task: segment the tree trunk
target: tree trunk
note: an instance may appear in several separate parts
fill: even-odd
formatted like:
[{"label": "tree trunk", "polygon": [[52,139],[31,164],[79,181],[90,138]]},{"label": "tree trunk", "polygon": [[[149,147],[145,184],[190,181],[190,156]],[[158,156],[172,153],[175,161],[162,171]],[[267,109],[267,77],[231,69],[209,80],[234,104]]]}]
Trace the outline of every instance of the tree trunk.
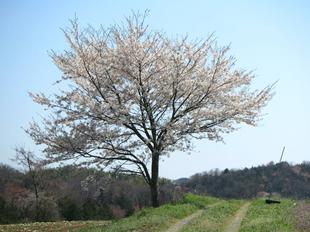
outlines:
[{"label": "tree trunk", "polygon": [[159,207],[158,190],[158,183],[159,165],[159,154],[157,153],[153,153],[152,158],[152,174],[150,186],[151,195],[152,205],[154,207]]},{"label": "tree trunk", "polygon": [[30,166],[29,165],[30,174],[32,179],[35,195],[35,220],[38,221],[39,219],[39,204],[38,206],[39,198],[38,187],[36,175],[35,170],[34,172]]}]

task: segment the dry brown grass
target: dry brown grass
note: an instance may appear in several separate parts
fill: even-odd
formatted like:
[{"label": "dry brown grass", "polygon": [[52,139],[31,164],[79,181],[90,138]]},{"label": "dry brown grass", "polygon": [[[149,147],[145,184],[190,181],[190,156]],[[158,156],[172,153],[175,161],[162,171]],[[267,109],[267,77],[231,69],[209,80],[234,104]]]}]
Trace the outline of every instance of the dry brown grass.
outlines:
[{"label": "dry brown grass", "polygon": [[294,215],[297,229],[304,232],[310,232],[310,201],[300,201],[294,209]]}]

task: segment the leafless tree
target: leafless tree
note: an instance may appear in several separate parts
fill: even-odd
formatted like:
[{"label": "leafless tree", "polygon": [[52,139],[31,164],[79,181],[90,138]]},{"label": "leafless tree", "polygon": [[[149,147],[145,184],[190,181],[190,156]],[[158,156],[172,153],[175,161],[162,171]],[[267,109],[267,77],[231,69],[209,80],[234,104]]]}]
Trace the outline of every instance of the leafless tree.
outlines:
[{"label": "leafless tree", "polygon": [[43,167],[42,162],[37,158],[33,152],[25,150],[23,147],[17,147],[15,148],[16,154],[13,160],[23,167],[26,174],[29,174],[31,180],[31,184],[33,188],[35,196],[35,216],[37,220],[39,216],[39,214],[38,216],[39,210],[39,195],[40,175],[40,171]]}]

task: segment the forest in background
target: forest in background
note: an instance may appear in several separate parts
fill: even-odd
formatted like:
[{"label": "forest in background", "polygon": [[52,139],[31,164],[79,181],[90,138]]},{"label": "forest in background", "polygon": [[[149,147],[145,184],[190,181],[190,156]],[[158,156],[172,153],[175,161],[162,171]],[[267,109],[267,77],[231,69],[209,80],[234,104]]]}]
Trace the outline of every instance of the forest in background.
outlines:
[{"label": "forest in background", "polygon": [[[92,168],[85,168],[73,166],[68,166],[38,170],[35,186],[32,172],[22,172],[4,164],[0,164],[0,224],[23,222],[40,221],[75,220],[98,220],[113,219],[125,217],[143,208],[151,205],[149,189],[142,178],[134,175],[112,174]],[[183,194],[189,192],[226,198],[252,198],[265,195],[269,192],[277,193],[282,196],[302,199],[310,197],[310,162],[294,165],[283,162],[278,164],[271,164],[239,170],[232,170],[226,169],[222,171],[216,169],[204,173],[196,174],[189,178],[183,178],[176,180],[161,178],[159,184],[161,204],[168,202],[177,202]],[[38,194],[36,198],[34,185]]]},{"label": "forest in background", "polygon": [[[0,164],[0,223],[9,223],[39,221],[72,220],[87,220],[112,219],[125,217],[142,208],[150,206],[150,195],[149,190],[142,177],[131,175],[115,175],[91,168],[84,168],[73,166],[68,166],[39,170],[36,174],[36,187],[38,191],[38,198],[36,204],[36,198],[35,189],[31,172],[23,173],[7,165]],[[160,181],[161,190],[160,199],[161,203],[169,202],[173,201],[176,196],[174,192],[174,186],[170,180],[162,179]]]},{"label": "forest in background", "polygon": [[224,198],[232,198],[239,199],[260,197],[271,193],[279,195],[283,197],[290,197],[300,199],[310,198],[310,162],[304,162],[301,164],[292,165],[286,162],[283,162],[275,164],[272,162],[267,165],[249,168],[245,168],[241,170],[232,170],[226,169],[222,171],[217,169],[202,173],[195,174],[188,179],[186,178],[179,179],[177,182],[182,186],[190,191],[200,194],[207,194],[213,196]]}]

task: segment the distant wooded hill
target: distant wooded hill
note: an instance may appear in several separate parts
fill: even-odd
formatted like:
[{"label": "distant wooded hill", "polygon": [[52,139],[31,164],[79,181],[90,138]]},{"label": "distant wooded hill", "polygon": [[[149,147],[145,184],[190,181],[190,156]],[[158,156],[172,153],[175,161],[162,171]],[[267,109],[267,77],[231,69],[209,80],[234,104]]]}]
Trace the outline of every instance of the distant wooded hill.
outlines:
[{"label": "distant wooded hill", "polygon": [[[67,166],[59,168],[41,169],[34,172],[22,172],[7,165],[0,164],[0,224],[21,222],[38,221],[69,220],[111,219],[125,217],[144,207],[150,206],[149,198],[149,189],[141,177],[133,175],[119,175],[107,173],[93,168],[84,168],[72,166]],[[160,178],[160,202],[174,202],[181,198],[183,193],[190,192],[228,198],[252,198],[263,192],[276,192],[286,197],[310,198],[310,161],[297,165],[293,165],[283,162],[277,165],[272,164],[240,170],[230,170],[226,169],[223,171],[215,170],[194,175],[190,178],[182,178],[176,181]],[[35,195],[33,174],[34,175],[38,193],[38,199]]]},{"label": "distant wooded hill", "polygon": [[232,170],[226,169],[223,171],[219,171],[218,169],[203,173],[193,175],[191,178],[187,179],[182,178],[176,181],[176,183],[189,191],[202,194],[207,194],[218,197],[231,198],[251,198],[263,195],[270,192],[277,193],[284,197],[305,198],[310,198],[310,162],[304,162],[301,164],[295,165],[291,165],[286,162],[280,162],[282,163],[275,164],[271,163],[267,165],[243,169],[241,170]]}]

